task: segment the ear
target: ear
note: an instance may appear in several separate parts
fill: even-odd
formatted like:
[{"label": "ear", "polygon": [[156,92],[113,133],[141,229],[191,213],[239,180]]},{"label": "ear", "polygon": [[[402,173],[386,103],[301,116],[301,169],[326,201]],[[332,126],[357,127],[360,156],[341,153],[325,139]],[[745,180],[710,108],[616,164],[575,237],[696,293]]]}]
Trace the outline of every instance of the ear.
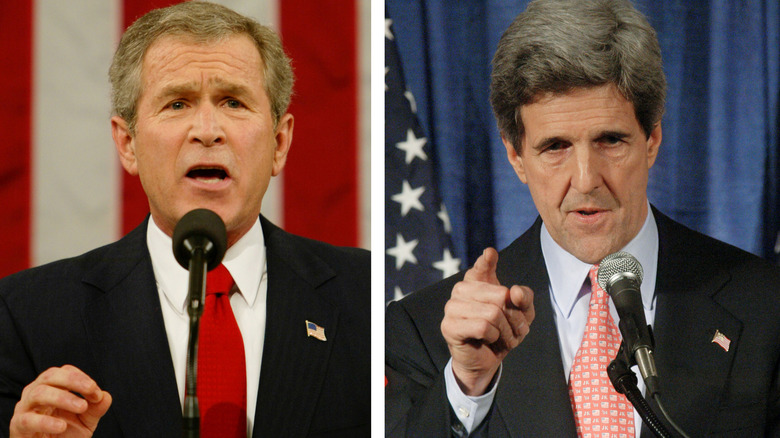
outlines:
[{"label": "ear", "polygon": [[275,146],[273,162],[272,176],[276,176],[281,173],[285,165],[287,156],[292,142],[294,119],[291,113],[287,113],[282,116],[277,124],[275,135]]},{"label": "ear", "polygon": [[134,176],[138,175],[138,170],[134,139],[129,131],[127,122],[122,118],[114,115],[111,119],[111,127],[112,135],[119,157],[121,163],[124,168],[129,174]]},{"label": "ear", "polygon": [[527,180],[522,157],[516,150],[513,144],[502,134],[501,136],[502,140],[507,152],[507,157],[509,162],[512,166],[519,178],[523,183],[527,183]]},{"label": "ear", "polygon": [[662,138],[662,133],[661,122],[659,121],[655,126],[651,132],[647,140],[647,154],[648,170],[652,167],[657,157],[659,151]]}]

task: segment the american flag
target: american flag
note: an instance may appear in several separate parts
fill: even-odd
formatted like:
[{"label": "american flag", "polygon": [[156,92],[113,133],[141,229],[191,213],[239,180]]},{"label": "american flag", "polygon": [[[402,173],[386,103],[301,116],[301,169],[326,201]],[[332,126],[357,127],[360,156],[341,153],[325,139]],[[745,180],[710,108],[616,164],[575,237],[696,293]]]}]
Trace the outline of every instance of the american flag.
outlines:
[{"label": "american flag", "polygon": [[716,330],[716,332],[712,340],[712,343],[715,343],[725,350],[727,352],[729,351],[730,345],[730,339],[723,334],[718,330]]},{"label": "american flag", "polygon": [[[4,235],[0,243],[0,276],[63,257],[72,256],[115,240],[139,224],[148,211],[148,205],[137,178],[130,177],[121,169],[111,137],[108,68],[121,32],[135,19],[153,8],[171,5],[182,0],[23,0],[0,2],[0,82],[0,130],[6,134],[0,162],[0,227]],[[293,60],[296,83],[290,111],[295,117],[294,141],[282,177],[274,178],[263,202],[263,213],[286,230],[339,245],[369,246],[369,166],[368,43],[370,6],[363,0],[215,0],[280,31],[284,45]]]},{"label": "american flag", "polygon": [[414,96],[406,89],[401,63],[392,29],[392,21],[386,14],[385,21],[385,250],[385,302],[395,300],[424,286],[452,275],[461,269],[461,261],[454,256],[450,238],[450,222],[445,206],[441,201],[437,188],[432,144],[424,134],[417,117]]},{"label": "american flag", "polygon": [[319,326],[316,324],[307,320],[306,319],[307,335],[309,337],[313,337],[321,341],[327,341],[325,334],[324,328]]}]

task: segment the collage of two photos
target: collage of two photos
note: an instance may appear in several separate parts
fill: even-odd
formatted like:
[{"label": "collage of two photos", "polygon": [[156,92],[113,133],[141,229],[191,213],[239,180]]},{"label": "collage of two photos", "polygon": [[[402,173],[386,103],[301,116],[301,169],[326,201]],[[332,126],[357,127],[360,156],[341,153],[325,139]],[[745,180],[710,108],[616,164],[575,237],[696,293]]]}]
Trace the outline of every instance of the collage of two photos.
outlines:
[{"label": "collage of two photos", "polygon": [[780,7],[764,2],[604,0],[465,1],[129,0],[55,2],[32,0],[0,5],[0,54],[6,62],[1,126],[15,135],[0,166],[0,197],[8,212],[0,221],[6,233],[0,276],[0,436],[190,437],[773,436],[780,433],[780,64]]}]

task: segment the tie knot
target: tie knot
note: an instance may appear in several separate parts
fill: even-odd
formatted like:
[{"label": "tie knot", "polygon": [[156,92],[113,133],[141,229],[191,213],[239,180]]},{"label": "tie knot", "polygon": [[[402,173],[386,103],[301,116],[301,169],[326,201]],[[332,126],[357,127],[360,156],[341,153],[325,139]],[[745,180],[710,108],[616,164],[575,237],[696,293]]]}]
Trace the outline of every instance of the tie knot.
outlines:
[{"label": "tie knot", "polygon": [[589,278],[591,285],[591,289],[592,293],[590,303],[597,303],[601,305],[606,304],[607,300],[607,296],[606,292],[602,289],[598,282],[598,272],[599,264],[594,264],[590,269],[589,274]]},{"label": "tie knot", "polygon": [[596,265],[592,265],[589,271],[589,277],[592,285],[594,284],[598,284],[597,279],[599,264],[594,264]]},{"label": "tie knot", "polygon": [[214,294],[227,294],[231,291],[234,281],[230,274],[222,263],[207,274],[207,280],[206,293],[207,295]]}]

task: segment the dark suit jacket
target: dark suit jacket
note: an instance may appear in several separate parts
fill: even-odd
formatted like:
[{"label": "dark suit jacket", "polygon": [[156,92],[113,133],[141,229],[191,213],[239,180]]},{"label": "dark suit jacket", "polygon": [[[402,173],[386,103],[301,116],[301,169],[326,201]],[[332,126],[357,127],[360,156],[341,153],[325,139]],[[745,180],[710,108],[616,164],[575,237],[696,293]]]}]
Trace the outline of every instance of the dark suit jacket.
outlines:
[{"label": "dark suit jacket", "polygon": [[[690,230],[654,210],[659,232],[659,250],[656,288],[657,300],[654,328],[656,361],[661,384],[661,400],[675,422],[692,436],[717,436],[740,437],[780,436],[780,272],[776,266],[738,249]],[[490,413],[475,435],[494,437],[575,437],[576,433],[549,292],[549,281],[539,242],[541,219],[534,226],[499,254],[497,275],[501,283],[527,285],[535,291],[535,319],[525,340],[504,359],[502,375]],[[447,400],[442,372],[450,356],[439,328],[453,284],[463,278],[461,273],[388,306],[386,317],[386,427],[389,436],[441,437],[450,435],[454,416]],[[728,352],[711,341],[717,329],[731,340]],[[652,436],[645,427],[643,436]]]},{"label": "dark suit jacket", "polygon": [[[146,244],[146,222],[119,241],[75,258],[31,269],[0,280],[0,436],[8,435],[9,421],[23,388],[49,367],[71,364],[83,370],[113,396],[113,404],[97,428],[95,437],[182,437],[181,407],[149,253]],[[253,436],[318,437],[369,436],[370,424],[369,356],[370,328],[370,268],[368,251],[349,248],[339,248],[288,234],[261,217],[267,252],[268,295],[266,332]],[[305,319],[325,327],[326,343],[306,335]]]}]

